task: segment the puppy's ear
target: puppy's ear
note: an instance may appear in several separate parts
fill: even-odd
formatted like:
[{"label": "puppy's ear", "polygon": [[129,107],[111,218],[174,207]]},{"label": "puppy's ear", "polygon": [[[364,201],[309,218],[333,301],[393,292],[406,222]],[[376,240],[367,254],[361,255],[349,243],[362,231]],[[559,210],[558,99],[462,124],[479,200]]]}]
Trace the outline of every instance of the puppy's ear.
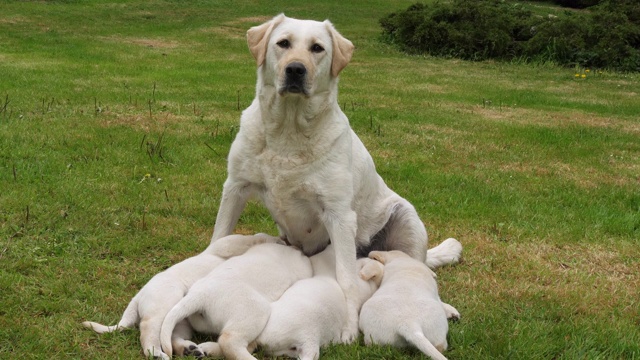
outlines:
[{"label": "puppy's ear", "polygon": [[371,251],[368,256],[369,258],[377,261],[381,263],[381,264],[385,264],[387,260],[386,257],[387,252],[377,251]]},{"label": "puppy's ear", "polygon": [[367,260],[361,269],[359,275],[363,280],[368,281],[373,279],[379,287],[384,271],[384,265],[378,261],[367,259]]},{"label": "puppy's ear", "polygon": [[331,74],[333,77],[337,77],[341,71],[345,68],[350,61],[353,53],[354,47],[351,41],[339,34],[333,25],[329,20],[325,20],[324,22],[332,38],[333,50],[332,59]]},{"label": "puppy's ear", "polygon": [[256,60],[257,66],[261,66],[265,61],[268,43],[271,33],[275,27],[281,23],[285,18],[285,14],[280,14],[271,20],[260,25],[250,28],[247,32],[247,41],[249,49]]}]

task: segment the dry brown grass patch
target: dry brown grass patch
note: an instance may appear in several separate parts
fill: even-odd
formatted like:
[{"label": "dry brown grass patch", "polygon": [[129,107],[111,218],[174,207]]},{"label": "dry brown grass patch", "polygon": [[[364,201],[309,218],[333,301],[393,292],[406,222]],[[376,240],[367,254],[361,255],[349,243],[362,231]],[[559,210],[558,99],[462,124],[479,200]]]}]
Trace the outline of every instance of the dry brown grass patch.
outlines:
[{"label": "dry brown grass patch", "polygon": [[464,262],[456,268],[450,270],[458,280],[454,282],[459,292],[508,301],[519,299],[526,303],[542,298],[557,304],[569,314],[578,312],[600,317],[609,315],[614,312],[618,311],[627,316],[638,317],[639,309],[636,305],[640,287],[640,275],[637,270],[639,264],[640,250],[632,244],[567,244],[557,245],[534,239],[528,243],[501,242],[486,234],[472,234],[462,243],[465,247]]},{"label": "dry brown grass patch", "polygon": [[100,37],[103,41],[137,45],[142,46],[153,48],[166,49],[173,49],[179,47],[182,43],[174,40],[170,40],[159,38],[144,38],[126,37],[110,36],[108,37]]},{"label": "dry brown grass patch", "polygon": [[580,111],[575,111],[559,113],[547,111],[542,111],[496,104],[492,104],[489,106],[476,105],[472,106],[461,106],[457,104],[450,104],[445,107],[454,108],[463,112],[481,116],[482,118],[493,121],[513,124],[536,125],[558,128],[570,125],[577,125],[596,128],[602,128],[613,129],[631,133],[636,133],[640,134],[640,123],[633,121],[625,121]]}]

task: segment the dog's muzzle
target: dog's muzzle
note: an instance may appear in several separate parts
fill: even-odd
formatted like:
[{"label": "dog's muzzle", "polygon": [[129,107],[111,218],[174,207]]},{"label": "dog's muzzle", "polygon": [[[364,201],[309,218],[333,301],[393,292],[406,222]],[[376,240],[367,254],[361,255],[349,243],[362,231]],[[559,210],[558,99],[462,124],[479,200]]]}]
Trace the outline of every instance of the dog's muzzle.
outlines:
[{"label": "dog's muzzle", "polygon": [[282,93],[287,92],[297,94],[302,94],[306,93],[305,85],[306,79],[307,69],[302,63],[298,62],[292,62],[286,66],[285,71],[285,77],[284,86],[281,91]]}]

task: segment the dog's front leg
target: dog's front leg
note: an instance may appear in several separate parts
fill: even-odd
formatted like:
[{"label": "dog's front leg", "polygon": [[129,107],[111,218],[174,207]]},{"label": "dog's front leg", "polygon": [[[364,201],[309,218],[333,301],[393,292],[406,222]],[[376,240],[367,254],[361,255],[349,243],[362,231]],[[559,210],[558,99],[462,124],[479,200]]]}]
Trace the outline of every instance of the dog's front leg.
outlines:
[{"label": "dog's front leg", "polygon": [[347,320],[341,332],[341,341],[344,343],[350,343],[356,339],[358,335],[358,296],[356,262],[356,251],[355,238],[357,230],[357,216],[355,212],[351,210],[339,212],[333,211],[329,209],[325,209],[323,216],[324,224],[327,230],[335,250],[336,262],[336,277],[339,285],[344,293],[347,304]]},{"label": "dog's front leg", "polygon": [[228,177],[224,184],[221,202],[216,219],[213,235],[211,239],[212,243],[217,240],[232,233],[243,210],[252,192],[252,187],[250,183],[236,181]]}]

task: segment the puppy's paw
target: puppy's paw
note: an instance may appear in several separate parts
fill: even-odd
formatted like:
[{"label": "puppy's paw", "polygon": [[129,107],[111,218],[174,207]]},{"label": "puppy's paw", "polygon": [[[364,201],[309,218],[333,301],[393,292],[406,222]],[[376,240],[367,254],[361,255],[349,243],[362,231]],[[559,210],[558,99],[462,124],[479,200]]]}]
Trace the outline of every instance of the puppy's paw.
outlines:
[{"label": "puppy's paw", "polygon": [[346,344],[350,344],[354,342],[357,339],[359,332],[357,325],[356,324],[355,328],[352,326],[348,326],[343,328],[341,334],[341,343]]},{"label": "puppy's paw", "polygon": [[199,349],[204,352],[204,356],[209,357],[218,358],[223,356],[222,350],[221,349],[218,343],[214,342],[206,342],[198,345]]},{"label": "puppy's paw", "polygon": [[147,358],[158,359],[165,360],[169,360],[172,358],[166,354],[158,347],[155,346],[150,348],[145,351],[145,354]]},{"label": "puppy's paw", "polygon": [[452,306],[448,304],[443,302],[442,305],[445,311],[448,320],[456,321],[460,321],[461,315],[457,309]]},{"label": "puppy's paw", "polygon": [[193,343],[188,346],[184,348],[183,355],[184,356],[193,356],[199,359],[204,358],[205,356],[205,352],[199,348],[199,346],[194,343]]}]

